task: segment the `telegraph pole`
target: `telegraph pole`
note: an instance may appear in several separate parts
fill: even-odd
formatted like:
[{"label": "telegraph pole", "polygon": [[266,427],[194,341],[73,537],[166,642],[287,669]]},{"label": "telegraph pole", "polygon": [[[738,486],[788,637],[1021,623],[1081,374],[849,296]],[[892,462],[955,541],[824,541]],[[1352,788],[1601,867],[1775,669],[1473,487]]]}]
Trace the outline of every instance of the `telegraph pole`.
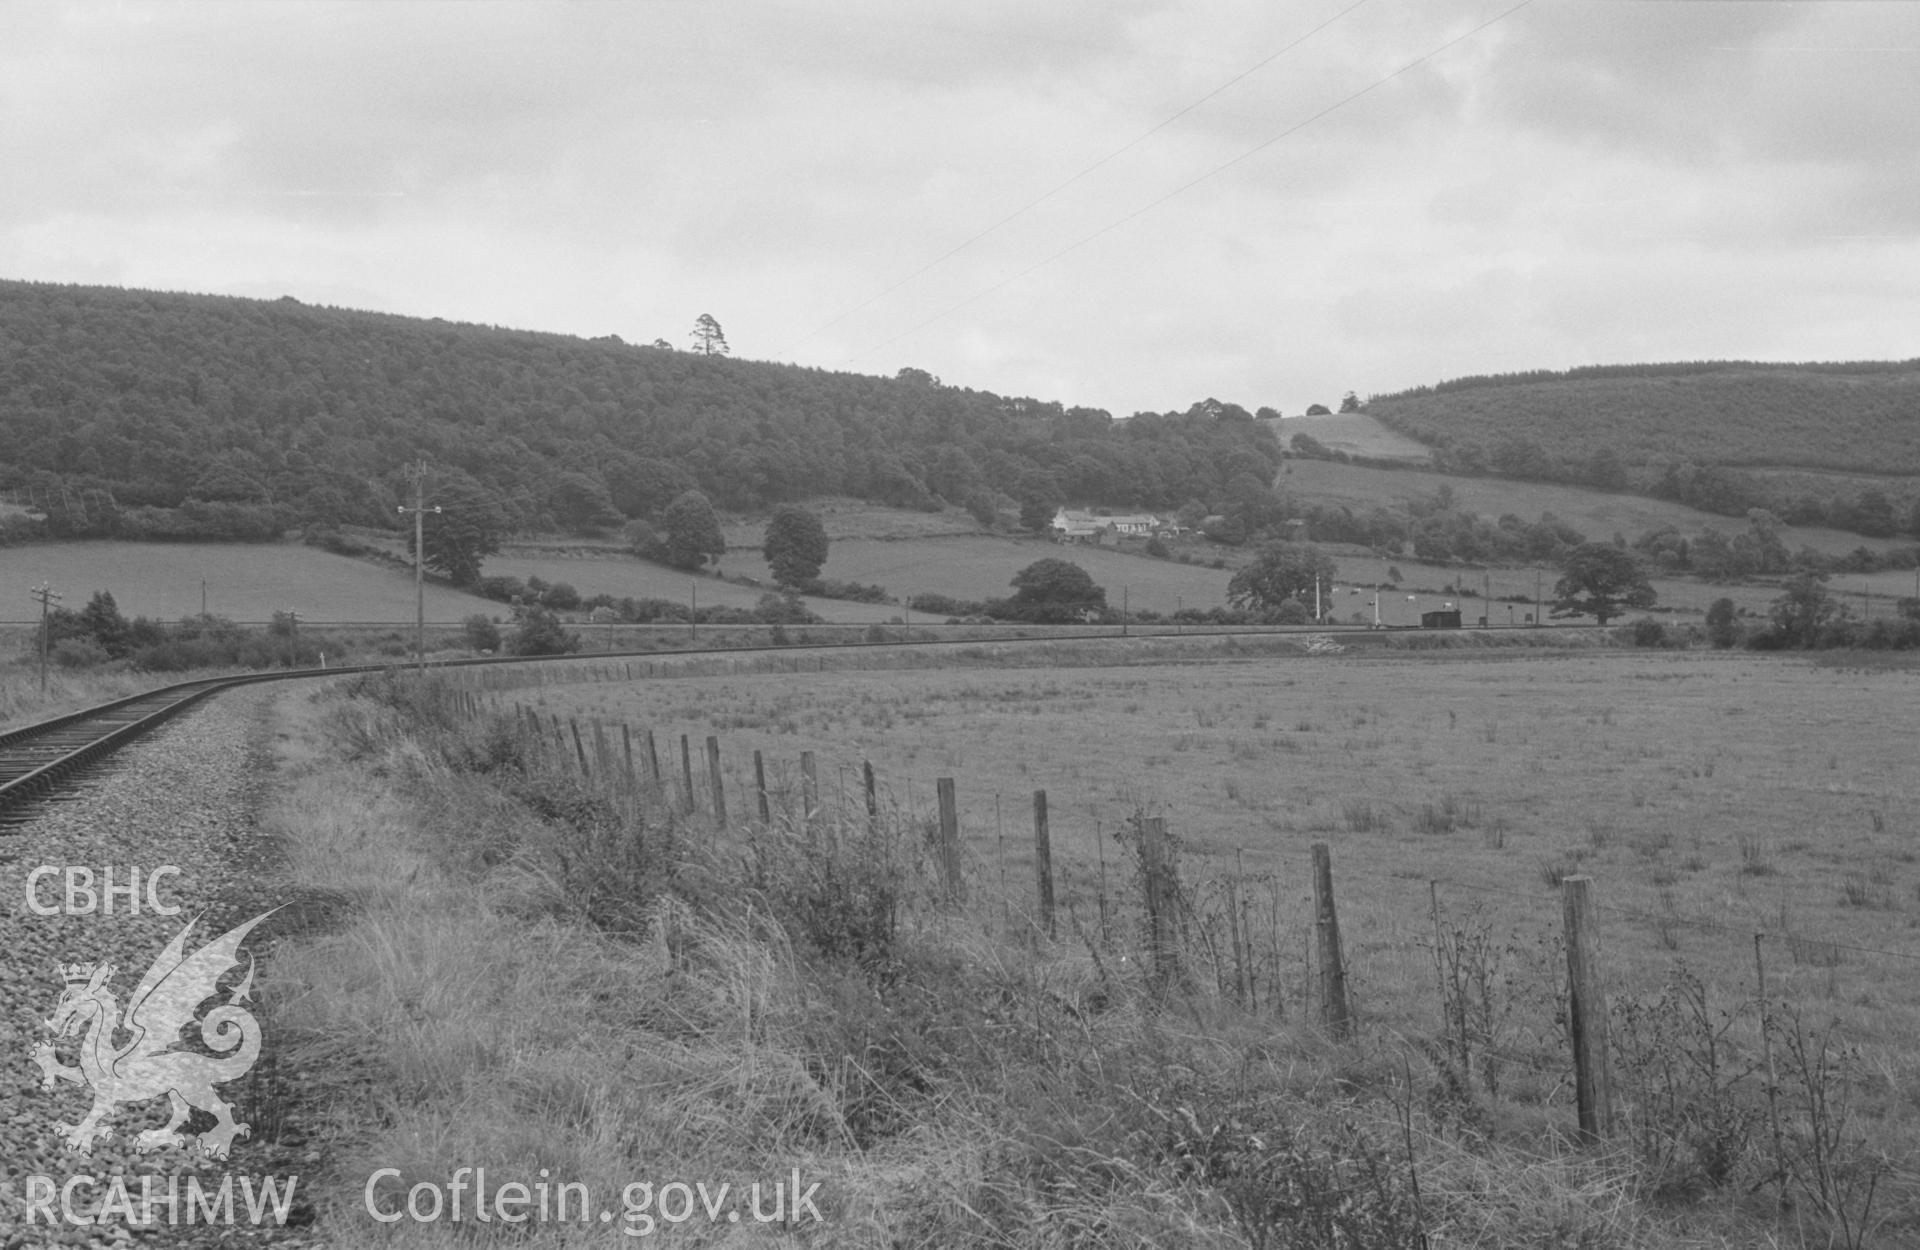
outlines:
[{"label": "telegraph pole", "polygon": [[43,583],[33,589],[31,594],[40,604],[42,608],[40,659],[40,690],[43,698],[46,692],[48,679],[48,660],[50,644],[50,604],[60,601],[62,597],[59,593],[52,591],[49,583]]},{"label": "telegraph pole", "polygon": [[411,512],[415,521],[414,554],[416,593],[416,662],[418,671],[424,674],[424,641],[423,514],[428,511],[438,514],[443,510],[438,506],[427,508],[424,504],[423,497],[426,462],[422,459],[417,461],[406,471],[414,485],[414,498],[412,507],[402,505],[396,510],[403,515]]}]

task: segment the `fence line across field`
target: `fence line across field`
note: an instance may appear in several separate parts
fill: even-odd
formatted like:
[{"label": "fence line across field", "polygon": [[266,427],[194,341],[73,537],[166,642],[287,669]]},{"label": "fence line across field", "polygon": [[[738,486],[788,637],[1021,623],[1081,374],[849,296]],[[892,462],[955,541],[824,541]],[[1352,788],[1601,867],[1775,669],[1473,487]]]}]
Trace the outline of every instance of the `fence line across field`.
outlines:
[{"label": "fence line across field", "polygon": [[[1030,831],[1009,836],[1002,796],[996,792],[993,836],[963,844],[955,779],[941,776],[930,789],[907,778],[898,792],[862,760],[851,788],[843,765],[830,796],[820,789],[819,764],[811,750],[789,763],[751,752],[752,802],[729,805],[725,787],[744,765],[728,756],[718,735],[705,735],[697,776],[693,738],[681,734],[678,776],[662,775],[654,731],[619,724],[619,748],[607,724],[541,713],[521,703],[505,704],[483,679],[456,697],[464,713],[499,712],[538,743],[544,758],[629,806],[650,793],[689,821],[703,815],[715,835],[744,818],[768,827],[783,821],[833,855],[837,829],[878,834],[889,812],[926,868],[929,906],[959,916],[997,915],[1005,933],[1024,942],[1078,939],[1106,978],[1109,962],[1138,958],[1147,993],[1159,997],[1187,992],[1210,972],[1218,992],[1247,1006],[1285,1014],[1294,1003],[1334,1040],[1350,1035],[1355,1021],[1327,843],[1315,843],[1300,869],[1248,872],[1237,858],[1233,870],[1182,883],[1164,818],[1140,814],[1109,825],[1098,813],[1063,830],[1043,788],[1032,791]],[[1518,1050],[1490,1035],[1474,1038],[1461,1020],[1457,1047],[1463,1063],[1494,1061],[1564,1074],[1555,1089],[1573,1088],[1580,1140],[1598,1143],[1617,1131],[1609,1071],[1607,977],[1595,939],[1600,916],[1691,927],[1753,943],[1754,1002],[1768,1002],[1768,978],[1760,947],[1768,941],[1920,962],[1920,954],[1796,936],[1690,916],[1654,913],[1597,901],[1591,876],[1566,876],[1558,888],[1565,967],[1550,995],[1560,1008],[1527,1033],[1543,1043],[1532,1051]],[[1412,944],[1429,947],[1440,979],[1442,1047],[1456,1045],[1447,994],[1441,889],[1521,900],[1530,909],[1552,906],[1554,896],[1444,877],[1393,876],[1427,882],[1434,933]],[[1106,843],[1124,832],[1135,858],[1109,864]],[[1016,855],[1030,855],[1032,875],[1008,872],[1009,841]],[[1261,935],[1251,929],[1255,919],[1271,922]]]}]

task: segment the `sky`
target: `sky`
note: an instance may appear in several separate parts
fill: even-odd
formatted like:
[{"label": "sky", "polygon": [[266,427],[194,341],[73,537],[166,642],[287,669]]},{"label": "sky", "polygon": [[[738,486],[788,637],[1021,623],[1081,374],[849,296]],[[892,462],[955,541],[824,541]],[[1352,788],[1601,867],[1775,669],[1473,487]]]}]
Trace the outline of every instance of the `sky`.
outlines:
[{"label": "sky", "polygon": [[1285,413],[1469,374],[1633,361],[1906,359],[1920,356],[1920,0],[640,0],[66,3],[8,0],[0,20],[0,278],[267,297],[686,348],[701,313],[719,321],[736,356],[887,375],[914,366],[957,386],[1131,412],[1183,410],[1207,396]]}]

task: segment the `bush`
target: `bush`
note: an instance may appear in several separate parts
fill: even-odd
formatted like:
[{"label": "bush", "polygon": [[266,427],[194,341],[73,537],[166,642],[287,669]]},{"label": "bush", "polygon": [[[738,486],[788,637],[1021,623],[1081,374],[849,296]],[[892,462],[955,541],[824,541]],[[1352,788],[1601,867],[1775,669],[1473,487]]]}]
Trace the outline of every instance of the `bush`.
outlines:
[{"label": "bush", "polygon": [[1733,599],[1722,597],[1713,602],[1707,611],[1705,624],[1709,640],[1714,647],[1722,649],[1733,647],[1739,640],[1740,630],[1736,620],[1736,611]]},{"label": "bush", "polygon": [[577,608],[581,601],[577,590],[568,583],[558,582],[545,587],[540,596],[540,606],[557,611],[568,611]]},{"label": "bush", "polygon": [[478,653],[491,653],[500,651],[502,639],[499,629],[491,619],[481,614],[467,616],[463,623],[463,636],[468,647]]},{"label": "bush", "polygon": [[936,593],[923,593],[910,598],[906,605],[910,610],[924,615],[947,617],[961,617],[981,614],[984,605],[971,601],[964,601]]},{"label": "bush", "polygon": [[1667,631],[1663,623],[1655,620],[1643,619],[1634,622],[1627,629],[1633,646],[1641,648],[1658,648],[1666,646],[1668,642]]},{"label": "bush", "polygon": [[1267,622],[1282,625],[1300,625],[1308,623],[1312,619],[1310,609],[1299,599],[1289,598],[1278,605],[1266,614]]},{"label": "bush", "polygon": [[885,603],[891,598],[885,587],[875,584],[865,584],[827,579],[813,578],[803,582],[798,587],[803,593],[818,597],[865,603]]},{"label": "bush", "polygon": [[773,624],[809,624],[820,623],[824,619],[809,611],[797,595],[768,593],[761,596],[756,607],[754,614],[759,622]]},{"label": "bush", "polygon": [[519,579],[508,576],[491,576],[479,579],[471,587],[473,592],[483,597],[503,603],[511,603],[524,598],[528,592],[528,586]]},{"label": "bush", "polygon": [[108,662],[111,657],[105,648],[92,638],[83,636],[63,639],[53,645],[50,654],[52,662],[65,669],[89,668]]},{"label": "bush", "polygon": [[507,640],[508,654],[523,656],[567,654],[579,650],[580,642],[578,635],[565,630],[556,616],[541,607],[529,607],[524,611],[514,632]]}]

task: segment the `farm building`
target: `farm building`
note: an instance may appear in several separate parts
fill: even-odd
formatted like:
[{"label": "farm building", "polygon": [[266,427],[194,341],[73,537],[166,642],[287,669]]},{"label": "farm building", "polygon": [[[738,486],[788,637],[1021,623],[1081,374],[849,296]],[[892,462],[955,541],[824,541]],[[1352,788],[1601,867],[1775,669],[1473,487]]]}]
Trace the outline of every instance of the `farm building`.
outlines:
[{"label": "farm building", "polygon": [[1107,533],[1119,536],[1138,536],[1151,534],[1165,525],[1159,518],[1149,514],[1098,515],[1090,512],[1071,510],[1061,507],[1049,525],[1054,538],[1098,541]]},{"label": "farm building", "polygon": [[1462,627],[1462,615],[1459,609],[1425,611],[1421,615],[1421,627],[1435,629],[1458,628]]}]

